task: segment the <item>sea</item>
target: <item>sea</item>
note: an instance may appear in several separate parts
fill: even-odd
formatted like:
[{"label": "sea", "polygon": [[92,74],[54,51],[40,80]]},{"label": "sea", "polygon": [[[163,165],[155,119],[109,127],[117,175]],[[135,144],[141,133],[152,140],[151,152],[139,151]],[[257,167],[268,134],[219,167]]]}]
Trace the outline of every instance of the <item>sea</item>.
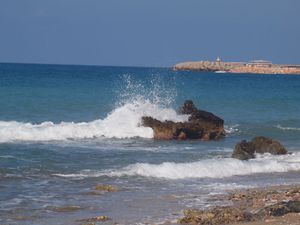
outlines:
[{"label": "sea", "polygon": [[[216,196],[238,189],[300,183],[300,76],[292,75],[263,75],[214,73],[183,71],[174,71],[170,68],[155,68],[23,64],[4,63],[0,65],[0,224],[45,225],[63,225],[82,224],[83,219],[104,215],[111,219],[97,224],[154,224],[175,223],[183,214],[184,209],[190,208],[203,209],[217,205],[228,204]],[[141,116],[151,116],[159,120],[185,121],[187,117],[177,114],[178,110],[185,100],[192,100],[198,108],[211,112],[225,120],[226,138],[216,141],[206,141],[194,140],[178,141],[154,140],[152,128],[142,126]],[[231,158],[234,146],[242,140],[249,140],[260,135],[277,139],[287,148],[289,154],[280,156],[258,155],[255,159],[244,161]],[[102,192],[94,195],[96,184],[112,185],[118,187],[118,192]]]}]

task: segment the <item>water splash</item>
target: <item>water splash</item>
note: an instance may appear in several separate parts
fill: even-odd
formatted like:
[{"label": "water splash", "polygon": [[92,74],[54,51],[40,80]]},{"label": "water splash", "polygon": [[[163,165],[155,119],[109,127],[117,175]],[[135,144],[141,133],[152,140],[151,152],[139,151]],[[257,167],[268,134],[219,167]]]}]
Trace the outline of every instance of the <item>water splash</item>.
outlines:
[{"label": "water splash", "polygon": [[50,121],[47,121],[39,124],[25,123],[14,121],[0,121],[0,142],[23,141],[40,141],[63,140],[72,139],[95,138],[103,137],[110,138],[135,138],[133,137],[149,138],[153,138],[153,130],[148,127],[143,127],[141,124],[141,118],[144,116],[152,116],[152,117],[162,121],[169,120],[177,122],[182,122],[187,120],[187,115],[178,115],[174,109],[170,108],[165,108],[152,103],[148,100],[141,99],[131,102],[117,108],[107,115],[105,119],[100,119],[89,122],[82,122],[78,123],[70,122],[63,122],[56,124]]}]

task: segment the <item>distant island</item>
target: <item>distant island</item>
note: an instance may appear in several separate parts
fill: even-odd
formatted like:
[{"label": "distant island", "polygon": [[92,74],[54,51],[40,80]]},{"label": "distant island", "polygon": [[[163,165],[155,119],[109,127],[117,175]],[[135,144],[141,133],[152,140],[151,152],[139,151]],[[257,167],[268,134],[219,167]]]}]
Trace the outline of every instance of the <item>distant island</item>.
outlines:
[{"label": "distant island", "polygon": [[273,64],[272,62],[264,60],[255,60],[248,62],[223,62],[219,57],[214,61],[206,61],[184,62],[176,64],[173,68],[175,70],[185,70],[200,71],[204,71],[220,73],[243,73],[264,74],[296,74],[300,75],[300,65],[278,64]]}]

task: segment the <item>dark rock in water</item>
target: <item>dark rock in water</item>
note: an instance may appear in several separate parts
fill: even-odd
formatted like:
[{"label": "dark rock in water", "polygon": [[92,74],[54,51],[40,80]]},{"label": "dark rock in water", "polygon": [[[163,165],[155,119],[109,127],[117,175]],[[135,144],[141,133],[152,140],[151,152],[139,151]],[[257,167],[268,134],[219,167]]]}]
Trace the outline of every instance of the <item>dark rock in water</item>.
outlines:
[{"label": "dark rock in water", "polygon": [[196,108],[191,100],[187,100],[183,103],[185,104],[180,108],[179,113],[184,114],[191,114],[197,111],[198,109]]},{"label": "dark rock in water", "polygon": [[242,141],[236,144],[234,151],[232,155],[232,157],[238,159],[243,160],[247,160],[255,157],[254,152],[255,154],[255,146],[252,142],[248,142],[245,140]]},{"label": "dark rock in water", "polygon": [[154,138],[157,139],[172,140],[170,139],[181,140],[190,139],[213,140],[221,138],[225,136],[224,125],[224,121],[220,118],[211,113],[202,110],[198,110],[194,105],[192,101],[186,101],[180,111],[181,114],[188,114],[190,115],[187,122],[160,121],[151,117],[142,117],[142,122],[144,126],[151,127],[154,132]]},{"label": "dark rock in water", "polygon": [[218,117],[212,113],[206,111],[200,110],[196,108],[191,100],[186,100],[183,106],[184,107],[181,107],[179,112],[182,114],[190,114],[189,121],[200,121],[204,122],[213,123],[217,126],[223,126],[224,124],[224,120]]},{"label": "dark rock in water", "polygon": [[275,140],[270,138],[260,136],[254,138],[249,142],[248,142],[244,140],[236,144],[235,148],[231,157],[242,160],[247,160],[253,158],[255,158],[255,153],[261,153],[259,154],[268,153],[275,155],[287,154],[287,151],[282,144]]},{"label": "dark rock in water", "polygon": [[255,152],[263,154],[264,153],[268,153],[276,155],[287,154],[287,150],[285,149],[283,145],[276,140],[269,138],[261,136],[253,138],[251,142],[255,145]]}]

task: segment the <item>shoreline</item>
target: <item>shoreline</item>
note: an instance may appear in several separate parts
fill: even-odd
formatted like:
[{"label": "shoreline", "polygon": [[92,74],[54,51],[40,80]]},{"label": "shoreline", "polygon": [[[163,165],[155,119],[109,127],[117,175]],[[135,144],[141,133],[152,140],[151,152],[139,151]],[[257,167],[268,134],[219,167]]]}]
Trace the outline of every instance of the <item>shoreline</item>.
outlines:
[{"label": "shoreline", "polygon": [[[293,225],[298,225],[300,220],[300,184],[293,184],[291,185],[270,186],[258,188],[241,189],[229,191],[225,194],[212,196],[212,198],[220,200],[225,203],[224,206],[219,206],[203,210],[195,209],[188,209],[184,210],[184,216],[178,219],[178,224],[184,224],[207,225],[205,224],[216,225],[230,224],[239,225],[261,225],[265,224],[280,225],[286,224]],[[291,208],[288,207],[292,204]]]}]

